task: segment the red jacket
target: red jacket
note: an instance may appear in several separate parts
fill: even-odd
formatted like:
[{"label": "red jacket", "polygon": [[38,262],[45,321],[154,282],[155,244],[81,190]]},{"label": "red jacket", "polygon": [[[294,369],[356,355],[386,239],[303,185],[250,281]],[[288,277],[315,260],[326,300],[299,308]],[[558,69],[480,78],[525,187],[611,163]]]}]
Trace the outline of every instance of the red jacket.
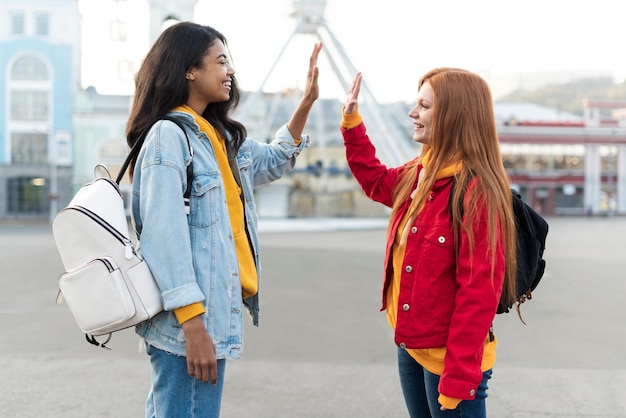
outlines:
[{"label": "red jacket", "polygon": [[[459,257],[456,257],[449,199],[453,178],[444,178],[436,181],[424,207],[409,230],[401,275],[397,322],[394,338],[397,346],[411,348],[433,348],[446,347],[444,370],[440,380],[439,392],[450,397],[460,399],[473,399],[478,385],[482,379],[481,364],[485,340],[495,315],[503,284],[505,264],[503,243],[498,239],[494,272],[492,280],[491,256],[487,249],[486,213],[478,213],[473,224],[474,248],[471,254],[466,233],[459,232]],[[406,166],[387,168],[375,157],[375,150],[366,133],[365,127],[363,123],[354,128],[342,130],[349,167],[366,195],[373,200],[392,207],[392,188],[398,176]],[[409,198],[394,217],[387,241],[385,258],[382,311],[386,308],[385,295],[393,276],[391,251],[398,224],[408,207]]]}]

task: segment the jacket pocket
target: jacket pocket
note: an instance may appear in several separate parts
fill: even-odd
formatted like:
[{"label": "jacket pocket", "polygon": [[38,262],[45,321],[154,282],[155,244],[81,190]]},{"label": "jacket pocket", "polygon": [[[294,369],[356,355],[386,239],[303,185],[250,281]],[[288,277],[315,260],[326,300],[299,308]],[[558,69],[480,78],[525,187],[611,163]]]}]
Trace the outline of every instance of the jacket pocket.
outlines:
[{"label": "jacket pocket", "polygon": [[430,285],[435,296],[446,296],[454,292],[454,277],[456,262],[456,256],[454,242],[454,237],[451,228],[447,226],[429,228],[425,235],[424,256],[426,270],[430,280]]},{"label": "jacket pocket", "polygon": [[189,216],[189,224],[197,227],[204,228],[215,224],[219,219],[219,209],[224,206],[223,200],[225,199],[221,185],[221,179],[218,172],[198,174],[193,181],[190,202],[191,209]]}]

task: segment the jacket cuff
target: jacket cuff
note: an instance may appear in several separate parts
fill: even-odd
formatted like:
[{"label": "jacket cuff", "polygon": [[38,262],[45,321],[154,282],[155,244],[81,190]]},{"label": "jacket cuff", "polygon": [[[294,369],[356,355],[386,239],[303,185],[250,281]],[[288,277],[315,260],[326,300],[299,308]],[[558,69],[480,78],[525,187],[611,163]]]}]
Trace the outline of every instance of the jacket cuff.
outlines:
[{"label": "jacket cuff", "polygon": [[457,398],[463,400],[471,400],[475,399],[478,383],[472,384],[466,381],[448,378],[444,378],[442,374],[439,385],[439,393],[451,398]]},{"label": "jacket cuff", "polygon": [[288,124],[286,123],[277,130],[275,135],[275,139],[281,142],[285,142],[292,143],[296,146],[297,150],[296,155],[302,150],[309,147],[311,143],[310,134],[302,134],[300,138],[293,138],[287,126]]},{"label": "jacket cuff", "polygon": [[205,297],[197,283],[189,283],[182,286],[177,287],[161,293],[164,309],[168,311],[187,306],[197,302],[201,302],[205,300]]}]

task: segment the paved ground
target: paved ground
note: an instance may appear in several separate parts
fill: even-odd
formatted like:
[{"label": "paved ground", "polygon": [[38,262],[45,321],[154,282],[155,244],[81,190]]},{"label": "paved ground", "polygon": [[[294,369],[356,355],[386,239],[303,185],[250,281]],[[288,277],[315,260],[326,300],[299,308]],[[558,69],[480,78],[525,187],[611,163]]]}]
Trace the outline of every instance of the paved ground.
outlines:
[{"label": "paved ground", "polygon": [[[228,362],[222,416],[264,418],[407,417],[398,382],[391,332],[379,308],[384,222],[362,223],[352,220],[317,220],[312,228],[310,221],[262,222],[264,281],[262,287],[263,308],[260,329],[246,325],[246,344],[242,360]],[[498,359],[490,385],[488,403],[489,416],[499,418],[558,418],[563,417],[626,418],[626,336],[624,304],[626,293],[626,218],[553,218],[546,252],[547,272],[533,300],[522,307],[526,327],[512,314],[498,316],[495,326],[499,338]],[[56,306],[56,280],[62,269],[48,225],[3,225],[0,234],[0,416],[26,418],[142,417],[150,369],[146,355],[137,353],[138,339],[131,330],[115,334],[110,352],[87,345],[65,305]]]}]

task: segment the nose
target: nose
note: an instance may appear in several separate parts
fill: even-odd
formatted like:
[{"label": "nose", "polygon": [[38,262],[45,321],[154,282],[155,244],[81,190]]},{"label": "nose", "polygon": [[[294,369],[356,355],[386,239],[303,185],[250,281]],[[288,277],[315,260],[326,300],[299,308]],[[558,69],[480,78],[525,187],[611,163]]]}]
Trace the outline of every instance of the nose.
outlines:
[{"label": "nose", "polygon": [[418,107],[416,104],[408,113],[408,116],[414,119],[418,117],[419,116]]}]

